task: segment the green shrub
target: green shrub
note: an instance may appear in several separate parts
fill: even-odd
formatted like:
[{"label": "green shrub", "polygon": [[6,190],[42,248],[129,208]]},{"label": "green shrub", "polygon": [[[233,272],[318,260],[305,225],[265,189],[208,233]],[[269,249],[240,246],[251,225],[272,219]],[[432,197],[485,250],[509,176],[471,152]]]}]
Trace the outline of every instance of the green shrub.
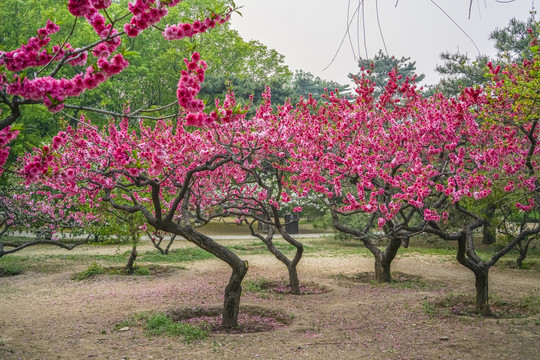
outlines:
[{"label": "green shrub", "polygon": [[103,267],[96,263],[94,263],[88,267],[85,271],[77,273],[75,273],[72,277],[73,280],[81,281],[88,278],[93,277],[97,275],[105,273],[104,272]]}]

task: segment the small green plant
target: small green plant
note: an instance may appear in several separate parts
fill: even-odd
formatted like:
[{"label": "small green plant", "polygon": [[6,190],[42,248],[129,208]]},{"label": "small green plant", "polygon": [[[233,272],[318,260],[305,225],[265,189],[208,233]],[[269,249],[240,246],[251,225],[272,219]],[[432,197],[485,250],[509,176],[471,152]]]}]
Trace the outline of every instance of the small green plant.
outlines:
[{"label": "small green plant", "polygon": [[241,251],[248,251],[248,248],[246,246],[242,245],[232,245],[228,246],[229,249]]},{"label": "small green plant", "polygon": [[260,277],[254,280],[246,280],[243,285],[243,290],[247,292],[265,292],[269,282],[267,279]]},{"label": "small green plant", "polygon": [[153,315],[147,319],[147,323],[145,327],[146,333],[149,335],[158,335],[165,334],[169,336],[177,336],[182,335],[185,342],[189,343],[196,340],[206,339],[209,332],[205,330],[202,330],[192,325],[174,321],[168,316],[162,313],[158,313]]},{"label": "small green plant", "polygon": [[533,295],[529,295],[524,297],[519,300],[519,305],[524,309],[526,309],[529,314],[537,314],[540,310],[540,297]]},{"label": "small green plant", "polygon": [[127,327],[136,326],[139,322],[149,320],[147,319],[151,316],[149,313],[145,312],[141,312],[132,315],[128,318],[123,320],[115,325],[113,330],[116,331],[122,328]]},{"label": "small green plant", "polygon": [[99,275],[104,273],[103,267],[97,263],[93,263],[84,271],[77,273],[75,273],[72,277],[73,280],[81,281],[85,279]]},{"label": "small green plant", "polygon": [[0,277],[14,276],[19,274],[23,271],[23,267],[21,265],[19,261],[8,259],[4,260],[4,258],[0,263]]},{"label": "small green plant", "polygon": [[137,275],[143,276],[150,275],[150,270],[148,267],[142,266],[138,266],[134,268],[136,269],[135,270],[134,274]]},{"label": "small green plant", "polygon": [[422,303],[422,308],[423,306],[424,311],[426,314],[431,316],[435,314],[435,307],[431,303],[426,300],[425,299]]}]

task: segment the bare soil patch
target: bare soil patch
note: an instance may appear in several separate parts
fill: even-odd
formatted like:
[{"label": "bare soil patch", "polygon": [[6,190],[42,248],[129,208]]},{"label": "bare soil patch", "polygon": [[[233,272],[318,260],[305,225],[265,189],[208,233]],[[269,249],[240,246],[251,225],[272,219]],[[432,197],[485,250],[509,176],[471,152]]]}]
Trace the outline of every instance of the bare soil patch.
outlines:
[{"label": "bare soil patch", "polygon": [[[525,317],[486,319],[431,311],[428,305],[451,294],[474,295],[474,275],[450,258],[437,256],[398,256],[393,265],[393,277],[399,281],[391,286],[376,285],[368,278],[358,281],[358,274],[373,271],[373,258],[359,255],[335,255],[322,253],[306,255],[298,268],[301,283],[315,285],[328,291],[312,295],[277,294],[263,297],[260,292],[244,291],[241,307],[246,327],[260,332],[246,332],[234,334],[214,332],[207,339],[186,343],[181,338],[168,336],[147,336],[142,326],[133,326],[124,331],[117,331],[115,326],[137,313],[175,313],[172,309],[219,309],[223,304],[223,291],[231,273],[226,265],[214,259],[183,263],[184,269],[177,269],[165,275],[133,276],[99,276],[82,281],[71,280],[73,273],[84,270],[88,264],[63,265],[50,272],[26,271],[16,276],[0,278],[0,359],[280,359],[285,358],[330,359],[536,359],[540,348],[540,314],[529,314]],[[495,268],[490,274],[490,288],[493,298],[508,302],[528,298],[533,300],[540,298],[540,277],[538,272]],[[273,284],[286,284],[287,270],[270,253],[241,256],[251,264],[245,282],[264,279]],[[281,325],[263,328],[265,314],[282,315],[289,320]],[[218,315],[192,313],[188,318],[219,323]],[[118,251],[116,247],[99,247],[101,253]],[[399,286],[410,283],[426,283],[427,286]],[[244,309],[262,309],[262,313],[255,314]],[[89,253],[93,249],[81,248],[82,253]]]},{"label": "bare soil patch", "polygon": [[271,331],[285,327],[292,322],[292,316],[279,311],[273,311],[263,307],[257,306],[243,306],[239,315],[238,324],[237,328],[229,331],[224,330],[221,325],[222,314],[221,316],[222,308],[218,307],[202,308],[190,307],[169,311],[172,319],[179,322],[195,325],[200,328],[215,333],[228,333],[235,334],[264,332]]},{"label": "bare soil patch", "polygon": [[[251,293],[255,293],[259,292],[279,294],[286,295],[293,295],[292,293],[291,286],[287,282],[283,280],[277,281],[273,281],[262,278],[252,282],[248,282],[244,288],[246,292]],[[323,286],[312,282],[308,282],[300,285],[300,291],[301,295],[314,295],[327,293],[330,290]]]}]

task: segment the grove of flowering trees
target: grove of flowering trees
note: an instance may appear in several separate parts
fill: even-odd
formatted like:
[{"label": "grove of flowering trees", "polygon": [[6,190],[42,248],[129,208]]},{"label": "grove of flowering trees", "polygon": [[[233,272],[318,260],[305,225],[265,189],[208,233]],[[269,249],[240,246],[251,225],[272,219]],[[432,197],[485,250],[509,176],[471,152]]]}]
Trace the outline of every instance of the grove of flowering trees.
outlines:
[{"label": "grove of flowering trees", "polygon": [[[272,105],[269,89],[262,95],[265,100],[252,118],[245,117],[251,105],[236,104],[233,92],[209,105],[198,98],[208,65],[196,51],[183,58],[184,69],[178,75],[177,102],[163,106],[177,106],[179,115],[147,118],[143,108],[127,103],[123,114],[113,113],[107,127],[100,127],[84,115],[77,118],[77,126],[68,126],[20,160],[18,167],[2,173],[20,186],[40,187],[39,193],[1,197],[2,208],[17,207],[12,218],[2,215],[6,228],[17,221],[29,224],[41,222],[39,195],[60,199],[47,204],[52,217],[90,221],[100,208],[111,208],[130,222],[144,222],[133,226],[179,235],[217,257],[231,267],[231,276],[225,289],[222,325],[226,330],[237,326],[243,279],[249,265],[230,249],[199,231],[195,225],[219,216],[251,217],[274,228],[297,250],[291,260],[273,246],[271,234],[259,237],[273,254],[287,266],[293,293],[300,294],[296,267],[303,255],[303,245],[287,233],[279,213],[284,207],[298,213],[307,197],[317,197],[330,211],[335,228],[358,237],[374,256],[377,281],[391,281],[390,266],[401,246],[407,246],[410,238],[425,233],[458,243],[457,260],[476,275],[477,312],[489,316],[488,270],[506,253],[540,231],[538,220],[538,115],[536,94],[540,56],[503,68],[488,63],[491,82],[484,88],[468,88],[456,99],[437,94],[425,98],[411,80],[391,71],[383,92],[375,98],[375,85],[365,73],[358,79],[355,97],[344,97],[332,90],[318,100],[310,96],[294,104]],[[74,18],[70,36],[49,46],[59,26],[50,21],[16,50],[0,52],[0,165],[4,165],[18,130],[12,129],[27,104],[41,104],[54,113],[69,105],[69,100],[108,82],[114,83],[114,76],[130,66],[123,40],[157,28],[170,41],[202,34],[227,21],[235,10],[234,4],[221,13],[212,11],[188,22],[166,18],[168,8],[178,5],[180,0],[136,0],[113,14],[110,0],[69,0],[68,7]],[[489,261],[481,259],[475,251],[476,231],[487,222],[494,224],[504,243]],[[85,19],[97,34],[86,46],[74,50],[67,40],[77,34],[77,22]],[[365,223],[359,228],[347,225],[343,219],[361,213]],[[531,39],[534,53],[538,52],[536,39]],[[382,240],[388,241],[385,250],[379,248]],[[54,225],[52,231],[68,225]],[[24,206],[12,201],[23,199]]]}]

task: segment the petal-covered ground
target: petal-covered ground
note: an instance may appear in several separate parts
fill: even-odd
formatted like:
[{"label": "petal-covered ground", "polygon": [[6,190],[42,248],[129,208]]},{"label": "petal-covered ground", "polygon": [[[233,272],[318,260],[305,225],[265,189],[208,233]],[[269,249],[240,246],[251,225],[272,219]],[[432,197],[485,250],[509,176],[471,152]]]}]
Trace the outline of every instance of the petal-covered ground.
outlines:
[{"label": "petal-covered ground", "polygon": [[[282,358],[339,359],[535,359],[540,349],[540,315],[485,319],[454,313],[452,306],[461,306],[461,299],[474,293],[474,276],[449,256],[435,255],[398,255],[393,266],[396,282],[390,286],[373,283],[369,273],[373,268],[373,258],[358,254],[308,253],[298,267],[300,279],[311,291],[304,295],[292,295],[284,291],[275,291],[275,287],[252,286],[257,283],[286,284],[287,269],[268,253],[242,255],[250,264],[243,296],[240,323],[258,321],[264,325],[256,331],[239,331],[235,333],[213,332],[206,339],[185,343],[179,336],[148,336],[143,325],[133,325],[118,331],[118,324],[141,312],[174,314],[177,309],[194,308],[217,308],[222,305],[223,291],[231,271],[225,265],[214,259],[190,262],[166,272],[142,276],[100,275],[80,281],[73,280],[72,275],[87,268],[88,264],[63,263],[61,258],[56,258],[57,266],[52,271],[48,266],[42,271],[26,271],[17,276],[0,278],[0,359],[278,359]],[[540,272],[495,268],[490,274],[490,289],[494,308],[505,303],[524,305],[523,312],[527,315],[527,301],[537,302],[540,297]],[[118,246],[99,247],[99,253],[114,253]],[[93,248],[79,248],[68,254],[88,254]],[[446,310],[437,306],[454,298],[458,299]],[[214,315],[194,321],[218,322],[218,317]],[[140,253],[150,249],[147,244],[140,248]],[[36,254],[37,249],[21,255]]]}]

